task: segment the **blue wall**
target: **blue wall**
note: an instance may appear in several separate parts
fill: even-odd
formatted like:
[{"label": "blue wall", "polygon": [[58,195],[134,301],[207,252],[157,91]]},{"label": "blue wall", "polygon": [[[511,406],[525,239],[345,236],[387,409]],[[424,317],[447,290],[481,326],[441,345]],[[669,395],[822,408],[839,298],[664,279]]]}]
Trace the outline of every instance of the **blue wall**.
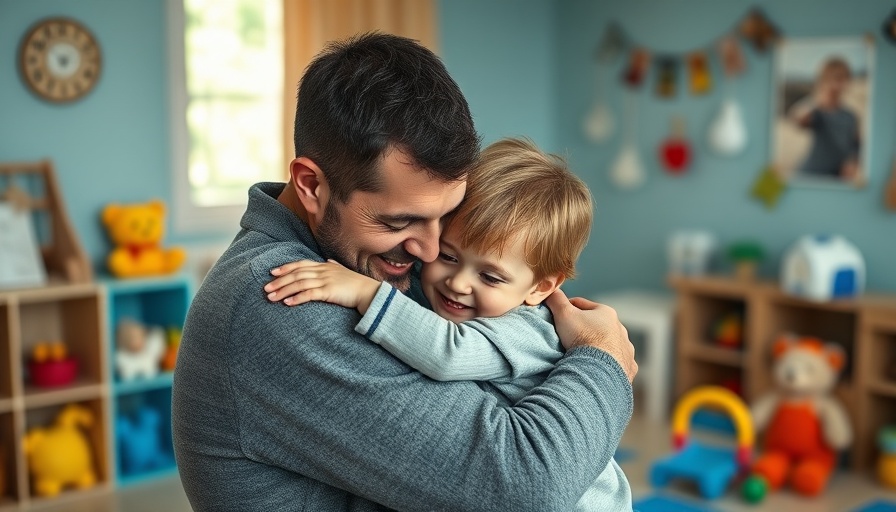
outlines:
[{"label": "blue wall", "polygon": [[[723,243],[750,236],[764,243],[771,256],[763,271],[774,277],[782,251],[800,235],[813,232],[838,232],[857,244],[867,260],[869,288],[896,291],[896,214],[887,212],[882,205],[882,188],[893,161],[896,136],[896,46],[881,39],[880,26],[895,5],[889,0],[750,1],[680,0],[673,2],[638,0],[599,2],[577,0],[561,2],[557,15],[559,85],[557,97],[557,145],[568,150],[573,168],[588,181],[596,199],[598,211],[592,236],[579,265],[581,277],[567,287],[574,293],[633,286],[651,288],[663,287],[666,264],[664,244],[667,234],[679,228],[703,228],[713,231]],[[649,87],[639,95],[638,147],[649,176],[642,190],[618,191],[606,177],[622,141],[618,135],[601,146],[587,143],[580,130],[581,120],[591,103],[594,66],[590,58],[608,20],[617,20],[633,39],[651,49],[674,53],[705,47],[740,20],[750,6],[759,4],[787,36],[844,36],[873,32],[877,38],[870,162],[871,180],[866,190],[852,191],[793,188],[786,193],[776,210],[769,212],[747,195],[759,170],[769,159],[769,140],[772,58],[748,50],[748,73],[735,83],[734,94],[743,107],[750,140],[744,155],[729,159],[712,156],[707,149],[705,131],[723,96],[717,86],[709,97],[695,98],[685,93],[670,101],[658,100]],[[683,114],[696,152],[695,164],[686,176],[672,179],[661,171],[655,151],[668,132],[670,115]],[[608,96],[618,121],[621,117],[622,91],[616,80]]]},{"label": "blue wall", "polygon": [[545,0],[442,0],[439,5],[441,45],[440,51],[448,69],[466,95],[477,127],[486,144],[507,136],[527,136],[546,150],[556,150],[556,143],[554,99],[559,78],[556,72],[556,8],[561,4]]}]

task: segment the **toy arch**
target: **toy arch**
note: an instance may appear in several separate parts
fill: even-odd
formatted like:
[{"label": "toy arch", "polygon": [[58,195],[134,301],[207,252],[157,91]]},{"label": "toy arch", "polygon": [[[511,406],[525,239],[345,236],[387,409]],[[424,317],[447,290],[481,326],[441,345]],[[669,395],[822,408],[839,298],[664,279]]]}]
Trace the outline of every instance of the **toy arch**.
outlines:
[{"label": "toy arch", "polygon": [[745,466],[749,464],[755,437],[752,420],[749,410],[740,397],[728,389],[717,386],[702,386],[694,389],[685,394],[679,401],[673,413],[673,441],[676,449],[682,449],[687,439],[690,420],[694,412],[700,408],[707,405],[720,407],[729,415],[735,426],[738,441],[737,458],[739,463]]}]

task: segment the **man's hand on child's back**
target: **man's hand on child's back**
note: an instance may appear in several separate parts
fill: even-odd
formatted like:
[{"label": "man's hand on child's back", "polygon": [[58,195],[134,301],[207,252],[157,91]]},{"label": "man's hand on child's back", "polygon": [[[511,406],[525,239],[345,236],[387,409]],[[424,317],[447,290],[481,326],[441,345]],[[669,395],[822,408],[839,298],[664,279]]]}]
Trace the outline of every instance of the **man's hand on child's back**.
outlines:
[{"label": "man's hand on child's back", "polygon": [[312,301],[322,301],[357,309],[362,315],[367,311],[380,286],[378,281],[350,270],[332,260],[323,263],[305,260],[285,264],[273,269],[271,273],[275,278],[263,287],[269,300],[273,302],[281,301],[290,307]]},{"label": "man's hand on child's back", "polygon": [[619,363],[631,383],[637,373],[638,366],[634,358],[634,347],[628,337],[628,332],[619,320],[616,312],[613,308],[578,297],[569,300],[564,292],[558,289],[545,302],[553,313],[556,330],[563,346],[568,350],[581,346],[591,346],[605,351]]}]

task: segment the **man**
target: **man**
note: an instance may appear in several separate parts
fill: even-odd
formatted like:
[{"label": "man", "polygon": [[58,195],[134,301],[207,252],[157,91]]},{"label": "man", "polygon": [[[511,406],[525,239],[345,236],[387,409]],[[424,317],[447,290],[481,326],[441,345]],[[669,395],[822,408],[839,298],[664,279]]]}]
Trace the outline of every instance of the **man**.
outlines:
[{"label": "man", "polygon": [[173,418],[175,448],[183,482],[192,505],[199,511],[296,510],[569,510],[607,462],[630,417],[632,404],[630,381],[638,369],[625,331],[609,308],[559,295],[551,298],[558,333],[569,351],[545,383],[516,404],[503,404],[471,382],[446,383],[429,380],[353,332],[358,313],[322,302],[291,308],[269,302],[262,291],[273,267],[292,260],[332,258],[357,271],[414,292],[413,262],[437,257],[441,219],[460,203],[465,190],[464,173],[478,155],[478,140],[465,99],[439,60],[428,50],[407,39],[373,33],[331,46],[311,64],[302,79],[295,122],[296,159],[290,165],[290,183],[254,185],[238,236],[206,278],[191,307],[184,330],[174,385]]}]

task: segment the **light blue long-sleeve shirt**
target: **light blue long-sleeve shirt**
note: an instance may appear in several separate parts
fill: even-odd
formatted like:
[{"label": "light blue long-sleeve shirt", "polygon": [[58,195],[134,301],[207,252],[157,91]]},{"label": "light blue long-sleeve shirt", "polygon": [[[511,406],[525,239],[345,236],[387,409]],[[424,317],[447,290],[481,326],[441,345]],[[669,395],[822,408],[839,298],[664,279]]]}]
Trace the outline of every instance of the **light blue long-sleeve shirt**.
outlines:
[{"label": "light blue long-sleeve shirt", "polygon": [[270,183],[253,186],[240,233],[208,274],[194,298],[186,320],[174,378],[172,419],[175,451],[182,482],[193,508],[198,511],[335,511],[412,510],[569,512],[610,459],[631,413],[632,389],[620,365],[608,354],[591,346],[568,351],[543,383],[511,406],[470,382],[439,382],[429,379],[352,330],[361,318],[356,311],[317,301],[292,308],[268,301],[262,287],[271,279],[270,269],[287,262],[305,259],[326,260],[307,225],[276,199],[285,185]]},{"label": "light blue long-sleeve shirt", "polygon": [[[484,382],[484,387],[505,399],[512,405],[544,381],[563,355],[562,347],[553,325],[550,310],[543,306],[520,306],[499,317],[474,319],[457,324],[442,317],[400,293],[387,283],[382,283],[368,309],[354,329],[426,376],[439,381],[471,380]],[[627,479],[615,460],[611,460],[576,505],[576,510],[593,512],[632,510],[631,490]]]}]

